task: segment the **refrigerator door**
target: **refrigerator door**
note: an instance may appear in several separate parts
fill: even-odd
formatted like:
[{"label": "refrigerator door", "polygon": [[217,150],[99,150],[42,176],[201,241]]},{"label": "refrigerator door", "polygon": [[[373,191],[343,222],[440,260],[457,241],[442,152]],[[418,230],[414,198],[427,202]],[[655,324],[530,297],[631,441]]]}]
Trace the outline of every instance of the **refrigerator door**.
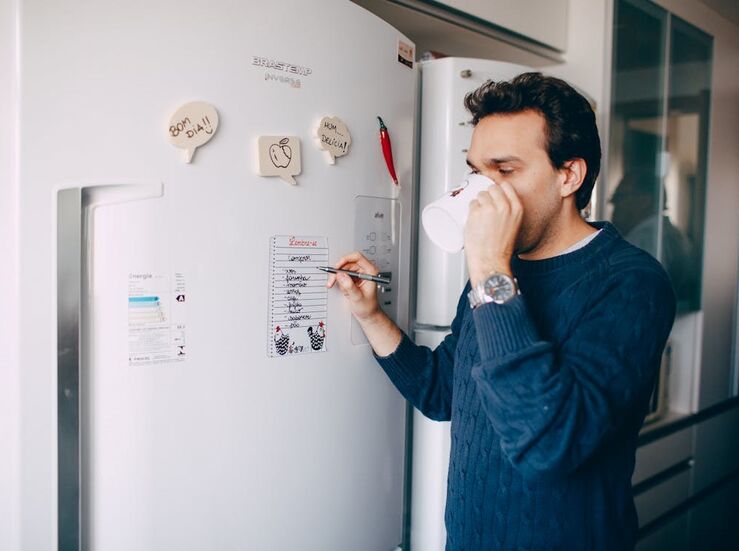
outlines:
[{"label": "refrigerator door", "polygon": [[[445,58],[421,63],[422,94],[419,181],[419,210],[460,185],[470,170],[465,161],[473,130],[470,113],[464,107],[464,96],[489,80],[507,80],[530,69],[523,66],[502,62],[461,58]],[[468,278],[463,251],[455,254],[446,253],[432,243],[419,226],[416,324],[445,327],[450,325],[461,292]]]},{"label": "refrigerator door", "polygon": [[[420,162],[419,173],[419,209],[456,187],[463,181],[469,170],[466,164],[466,155],[472,135],[473,127],[463,102],[465,95],[489,80],[507,80],[530,69],[526,67],[502,62],[457,58],[445,58],[422,63],[421,68],[422,85]],[[427,420],[419,411],[414,411],[412,500],[411,515],[411,548],[427,551],[443,551],[446,539],[444,523],[450,443],[450,424]],[[443,340],[453,319],[460,295],[468,278],[464,253],[448,254],[433,244],[419,227],[416,310],[414,335],[416,342],[434,348]]]},{"label": "refrigerator door", "polygon": [[[413,423],[412,488],[411,509],[411,549],[427,551],[444,551],[446,540],[444,517],[447,489],[447,475],[451,442],[450,431],[450,423],[430,420],[414,408]],[[417,344],[434,348],[440,344],[448,333],[444,331],[418,330],[414,331],[414,339]]]},{"label": "refrigerator door", "polygon": [[[281,354],[268,309],[280,280],[269,279],[276,262],[273,238],[321,243],[327,265],[353,249],[366,247],[364,227],[388,235],[376,257],[392,271],[392,295],[383,306],[407,331],[416,71],[398,60],[399,42],[411,43],[394,29],[349,1],[298,2],[161,1],[141,7],[127,3],[70,1],[57,5],[31,0],[25,4],[24,38],[30,46],[22,63],[27,95],[23,117],[25,186],[40,197],[50,197],[48,183],[82,187],[83,281],[81,336],[81,544],[88,550],[390,550],[401,542],[406,404],[373,359],[369,345],[351,343],[351,317],[342,296],[334,290],[325,295],[325,325],[315,328],[320,352]],[[168,141],[169,118],[182,103],[205,100],[217,108],[221,124],[211,142],[196,150],[191,164]],[[303,167],[294,184],[257,174],[258,136],[292,136],[301,143],[274,156],[301,154]],[[352,134],[351,150],[331,165],[315,134],[324,116],[340,116]],[[391,132],[399,189],[390,181],[378,138],[378,114]],[[162,182],[163,196],[132,201],[121,188],[146,181]],[[281,333],[307,331],[295,319],[286,317]],[[318,296],[326,277],[311,272]],[[302,262],[298,252],[286,261]]]}]

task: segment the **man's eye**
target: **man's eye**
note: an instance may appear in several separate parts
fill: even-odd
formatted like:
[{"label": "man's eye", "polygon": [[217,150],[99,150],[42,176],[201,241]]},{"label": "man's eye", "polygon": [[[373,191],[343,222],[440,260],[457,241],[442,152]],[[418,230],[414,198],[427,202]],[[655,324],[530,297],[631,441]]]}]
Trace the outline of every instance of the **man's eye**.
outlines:
[{"label": "man's eye", "polygon": [[500,174],[506,175],[510,174],[514,172],[514,169],[500,169],[498,170]]}]

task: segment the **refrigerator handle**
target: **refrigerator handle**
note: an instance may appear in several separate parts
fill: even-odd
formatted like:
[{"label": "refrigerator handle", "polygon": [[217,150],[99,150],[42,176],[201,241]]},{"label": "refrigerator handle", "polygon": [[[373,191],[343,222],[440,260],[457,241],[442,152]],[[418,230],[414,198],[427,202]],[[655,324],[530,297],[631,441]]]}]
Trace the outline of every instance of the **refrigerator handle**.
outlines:
[{"label": "refrigerator handle", "polygon": [[79,551],[82,547],[82,479],[81,475],[83,463],[81,432],[82,407],[80,383],[85,356],[86,328],[90,304],[88,298],[92,243],[92,211],[96,206],[159,197],[163,195],[162,182],[141,182],[137,183],[117,183],[109,185],[85,185],[58,189],[56,196],[56,272],[57,302],[57,463],[58,489],[57,493],[58,549]]}]

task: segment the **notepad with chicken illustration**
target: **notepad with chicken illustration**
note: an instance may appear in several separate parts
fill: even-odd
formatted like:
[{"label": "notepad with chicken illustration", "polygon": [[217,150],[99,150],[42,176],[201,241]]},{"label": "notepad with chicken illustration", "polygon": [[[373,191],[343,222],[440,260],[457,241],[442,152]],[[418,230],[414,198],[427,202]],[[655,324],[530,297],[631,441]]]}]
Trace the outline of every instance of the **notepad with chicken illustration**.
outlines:
[{"label": "notepad with chicken illustration", "polygon": [[284,235],[270,237],[269,317],[268,357],[283,357],[296,354],[306,354],[326,351],[327,292],[326,286],[327,274],[316,268],[328,264],[328,241],[326,237]]}]

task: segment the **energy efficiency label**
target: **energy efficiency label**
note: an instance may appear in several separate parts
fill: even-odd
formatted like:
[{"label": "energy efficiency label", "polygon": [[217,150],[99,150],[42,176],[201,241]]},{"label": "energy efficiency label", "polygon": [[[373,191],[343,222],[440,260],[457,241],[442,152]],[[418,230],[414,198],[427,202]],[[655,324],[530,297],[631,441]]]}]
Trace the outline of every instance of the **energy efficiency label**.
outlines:
[{"label": "energy efficiency label", "polygon": [[187,296],[184,275],[176,272],[171,276],[148,272],[131,272],[128,279],[128,336],[129,366],[142,366],[185,361],[187,356],[185,312]]}]

